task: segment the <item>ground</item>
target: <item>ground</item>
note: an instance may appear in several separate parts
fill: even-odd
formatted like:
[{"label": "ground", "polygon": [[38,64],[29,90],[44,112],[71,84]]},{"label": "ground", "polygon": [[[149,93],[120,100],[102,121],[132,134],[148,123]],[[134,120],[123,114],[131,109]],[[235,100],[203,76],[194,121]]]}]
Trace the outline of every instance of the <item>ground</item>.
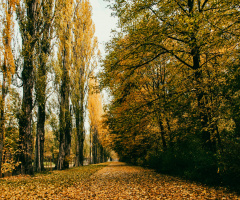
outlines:
[{"label": "ground", "polygon": [[135,199],[196,199],[240,199],[240,197],[236,194],[227,192],[224,188],[216,189],[173,177],[156,173],[152,170],[134,166],[129,166],[124,163],[116,162],[111,162],[103,164],[86,166],[62,171],[54,171],[44,174],[38,174],[33,177],[27,176],[19,176],[0,179],[0,199]]}]

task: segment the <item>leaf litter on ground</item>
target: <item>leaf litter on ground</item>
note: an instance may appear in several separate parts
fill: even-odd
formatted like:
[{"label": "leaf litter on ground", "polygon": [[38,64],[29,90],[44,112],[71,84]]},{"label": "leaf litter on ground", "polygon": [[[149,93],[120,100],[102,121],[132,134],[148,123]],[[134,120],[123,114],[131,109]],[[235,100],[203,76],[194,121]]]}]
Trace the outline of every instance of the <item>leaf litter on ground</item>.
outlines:
[{"label": "leaf litter on ground", "polygon": [[159,174],[151,170],[133,166],[129,166],[124,163],[116,162],[108,162],[110,163],[99,165],[91,165],[60,171],[54,171],[44,174],[37,174],[33,177],[29,176],[16,176],[0,179],[0,199],[82,199],[215,199],[240,199],[240,196],[234,193],[228,192],[225,188],[216,189],[178,178],[166,175]]}]

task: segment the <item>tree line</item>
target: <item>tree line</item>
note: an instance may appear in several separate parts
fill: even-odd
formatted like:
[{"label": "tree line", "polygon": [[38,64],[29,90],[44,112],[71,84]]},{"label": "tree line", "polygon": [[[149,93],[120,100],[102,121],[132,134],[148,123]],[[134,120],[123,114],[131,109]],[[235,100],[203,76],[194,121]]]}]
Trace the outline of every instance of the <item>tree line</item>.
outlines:
[{"label": "tree line", "polygon": [[[92,8],[88,0],[73,0],[69,1],[63,0],[2,0],[0,5],[1,9],[0,26],[1,26],[0,57],[1,80],[0,111],[0,178],[5,171],[14,171],[14,173],[31,174],[44,171],[44,159],[45,147],[51,143],[51,151],[55,158],[56,169],[67,169],[73,153],[75,154],[74,165],[79,166],[83,165],[84,158],[89,150],[83,147],[87,145],[84,123],[86,119],[86,113],[89,94],[89,79],[93,74],[98,54],[97,39],[94,35],[95,29],[92,19]],[[45,132],[52,136],[45,145]]]},{"label": "tree line", "polygon": [[108,53],[103,62],[103,71],[100,75],[101,79],[101,86],[109,90],[113,98],[106,110],[105,123],[112,141],[111,147],[118,153],[120,159],[128,162],[152,167],[161,172],[179,175],[201,181],[237,184],[239,179],[240,149],[240,128],[239,63],[240,59],[239,48],[240,34],[239,23],[240,9],[238,1],[221,0],[217,1],[209,0],[198,0],[170,1],[166,0],[158,1],[153,0],[137,1],[113,0],[110,6],[119,20],[119,31],[114,32],[114,36],[107,46]]}]

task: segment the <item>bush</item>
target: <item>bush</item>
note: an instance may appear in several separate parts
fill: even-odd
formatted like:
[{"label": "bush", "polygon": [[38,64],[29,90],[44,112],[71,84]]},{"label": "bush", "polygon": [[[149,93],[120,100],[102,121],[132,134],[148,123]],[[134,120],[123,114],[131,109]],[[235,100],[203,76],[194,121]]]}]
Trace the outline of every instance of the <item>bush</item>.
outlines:
[{"label": "bush", "polygon": [[197,141],[186,140],[177,143],[171,148],[165,151],[159,151],[156,153],[150,151],[146,157],[146,161],[144,164],[150,167],[155,169],[159,172],[184,177],[188,179],[200,181],[207,183],[214,183],[219,181],[219,176],[217,172],[218,167],[217,162],[216,156],[212,153],[206,152],[202,149],[201,144]]},{"label": "bush", "polygon": [[231,141],[227,140],[229,141],[224,141],[223,145],[224,145],[223,151],[220,155],[219,153],[219,173],[221,177],[223,182],[228,185],[235,188],[239,188],[237,189],[240,190],[240,181],[239,183],[240,177],[240,153],[239,155],[240,149],[240,143],[237,141]]}]

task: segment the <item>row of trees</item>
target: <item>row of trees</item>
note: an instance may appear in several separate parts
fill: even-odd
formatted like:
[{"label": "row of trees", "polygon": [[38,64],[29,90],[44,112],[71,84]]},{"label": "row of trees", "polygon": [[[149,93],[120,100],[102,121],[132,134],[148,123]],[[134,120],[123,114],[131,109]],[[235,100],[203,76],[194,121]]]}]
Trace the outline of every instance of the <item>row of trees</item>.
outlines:
[{"label": "row of trees", "polygon": [[107,131],[103,126],[103,114],[104,114],[101,95],[99,91],[99,85],[97,79],[92,78],[90,82],[89,97],[88,102],[88,107],[90,122],[90,153],[89,151],[90,159],[90,163],[101,163],[105,162],[109,159],[111,155],[110,154],[111,150],[109,148],[109,144],[110,140],[107,135]]},{"label": "row of trees", "polygon": [[144,1],[140,0],[136,1],[114,0],[111,6],[115,15],[119,17],[119,27],[122,32],[117,32],[111,42],[107,45],[108,53],[103,64],[103,73],[101,73],[102,86],[108,88],[113,97],[106,115],[106,123],[113,142],[112,147],[124,161],[151,166],[163,172],[173,173],[200,180],[222,180],[236,183],[239,179],[240,126],[239,69],[239,41],[240,31],[239,20],[240,14],[239,2],[235,1],[221,0],[217,1],[209,0],[159,1],[151,0]]},{"label": "row of trees", "polygon": [[[0,101],[1,105],[0,132],[0,170],[6,171],[14,169],[23,174],[33,174],[34,171],[39,172],[44,171],[44,153],[45,131],[48,130],[53,134],[57,141],[58,151],[58,158],[56,164],[56,169],[64,169],[69,167],[70,156],[71,152],[71,139],[74,132],[76,134],[75,157],[75,166],[83,165],[84,139],[85,139],[84,126],[89,84],[88,82],[89,76],[94,68],[98,54],[97,45],[97,40],[94,35],[95,29],[92,20],[92,9],[88,0],[71,0],[73,1],[59,0],[55,1],[51,0],[1,0],[1,40],[0,44],[1,74],[1,92]],[[33,153],[34,147],[35,142],[35,153]],[[0,176],[2,176],[2,171],[0,171]]]}]

